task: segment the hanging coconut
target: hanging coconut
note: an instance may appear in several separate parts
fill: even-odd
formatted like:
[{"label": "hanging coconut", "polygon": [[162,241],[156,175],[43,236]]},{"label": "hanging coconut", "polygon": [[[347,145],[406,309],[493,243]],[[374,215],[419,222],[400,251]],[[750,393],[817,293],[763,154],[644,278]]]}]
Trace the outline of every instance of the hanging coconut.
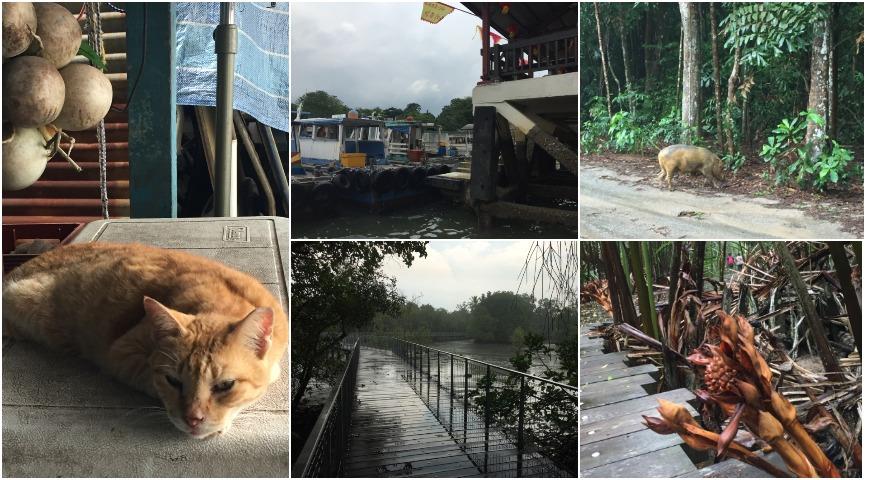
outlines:
[{"label": "hanging coconut", "polygon": [[28,52],[42,57],[50,61],[56,68],[60,69],[69,63],[77,53],[80,47],[82,39],[82,31],[75,17],[70,12],[60,5],[55,3],[36,3],[35,8],[37,19],[37,34],[43,43],[40,51],[37,46],[32,45]]},{"label": "hanging coconut", "polygon": [[37,127],[46,125],[54,121],[60,113],[63,107],[65,91],[64,81],[61,75],[50,62],[40,57],[26,56],[22,56],[11,59],[4,65],[2,89],[3,105],[3,120],[8,121],[18,127]]},{"label": "hanging coconut", "polygon": [[30,45],[34,35],[37,30],[37,19],[36,12],[32,3],[26,2],[11,2],[2,4],[2,47],[4,59],[16,56],[26,51]]},{"label": "hanging coconut", "polygon": [[53,123],[56,127],[70,131],[80,131],[89,129],[97,125],[107,114],[111,106],[113,91],[111,83],[107,77],[99,70],[86,64],[71,63],[59,71],[65,83],[65,100],[60,114]]},{"label": "hanging coconut", "polygon": [[46,142],[41,132],[36,128],[15,128],[9,138],[4,137],[2,147],[2,191],[13,191],[27,188],[37,181],[44,171],[51,154],[51,149],[46,146]]}]

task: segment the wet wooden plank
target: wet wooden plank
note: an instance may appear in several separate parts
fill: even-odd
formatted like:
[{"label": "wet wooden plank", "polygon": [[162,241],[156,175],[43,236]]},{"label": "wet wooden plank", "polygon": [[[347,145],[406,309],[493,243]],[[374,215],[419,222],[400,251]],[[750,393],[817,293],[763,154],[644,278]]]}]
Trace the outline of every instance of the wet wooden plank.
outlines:
[{"label": "wet wooden plank", "polygon": [[[719,463],[705,467],[692,474],[686,474],[680,476],[682,477],[707,478],[774,478],[772,475],[762,470],[750,465],[734,459],[729,459]],[[763,458],[784,471],[788,472],[788,469],[780,456],[777,453],[773,452],[769,454],[761,455]]]},{"label": "wet wooden plank", "polygon": [[[606,439],[641,430],[647,427],[642,423],[643,415],[650,416],[659,416],[658,411],[654,408],[623,415],[621,416],[587,424],[581,426],[578,434],[580,446],[600,441]],[[698,413],[691,405],[684,403],[682,404],[693,416],[697,417]]]},{"label": "wet wooden plank", "polygon": [[647,428],[636,432],[581,446],[579,451],[580,471],[587,470],[611,463],[620,461],[681,444],[682,440],[677,434],[661,435]]},{"label": "wet wooden plank", "polygon": [[586,386],[581,386],[579,396],[580,408],[588,409],[601,406],[650,395],[644,387],[656,381],[648,374],[630,376],[604,382],[599,382]]},{"label": "wet wooden plank", "polygon": [[638,375],[646,373],[653,373],[659,371],[656,366],[650,364],[640,365],[641,366],[610,369],[599,371],[592,371],[580,372],[579,379],[581,385],[611,380],[623,377]]},{"label": "wet wooden plank", "polygon": [[653,408],[658,405],[657,398],[665,399],[675,403],[684,402],[695,398],[694,394],[688,390],[683,388],[645,397],[635,399],[609,405],[588,409],[580,408],[580,425],[583,426],[590,423],[597,422],[610,418],[616,418],[631,413]]},{"label": "wet wooden plank", "polygon": [[480,471],[413,389],[402,377],[405,367],[398,358],[384,351],[362,348],[357,383],[356,407],[352,415],[350,447],[344,461],[344,475],[350,477],[447,476],[470,475]]},{"label": "wet wooden plank", "polygon": [[680,446],[672,446],[667,448],[588,469],[584,471],[581,462],[580,478],[671,478],[679,476],[697,477],[699,472]]},{"label": "wet wooden plank", "polygon": [[591,369],[602,366],[606,364],[611,365],[621,365],[622,368],[630,366],[624,363],[625,357],[625,352],[613,352],[607,354],[584,356],[586,357],[581,358],[580,369],[581,373],[587,369]]}]

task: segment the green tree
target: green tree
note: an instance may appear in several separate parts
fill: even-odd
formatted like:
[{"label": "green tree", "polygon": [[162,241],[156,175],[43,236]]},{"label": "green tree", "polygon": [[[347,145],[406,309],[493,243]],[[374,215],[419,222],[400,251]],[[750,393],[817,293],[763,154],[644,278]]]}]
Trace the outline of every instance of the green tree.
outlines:
[{"label": "green tree", "polygon": [[318,90],[319,91],[309,92],[302,95],[296,100],[296,104],[302,103],[303,111],[308,112],[310,117],[317,118],[327,118],[335,114],[345,114],[351,109],[336,96],[331,95],[324,91]]},{"label": "green tree", "polygon": [[402,113],[406,116],[410,115],[416,118],[421,114],[422,110],[422,106],[417,103],[408,103]]},{"label": "green tree", "polygon": [[416,256],[426,257],[426,242],[292,242],[291,277],[293,293],[291,297],[291,343],[293,391],[292,407],[294,412],[304,396],[309,382],[314,378],[329,378],[335,365],[330,365],[329,359],[349,332],[366,327],[371,324],[377,313],[397,314],[405,303],[403,297],[397,292],[395,279],[385,275],[380,269],[386,256],[397,256],[407,266],[411,265]]},{"label": "green tree", "polygon": [[457,130],[467,124],[472,123],[473,119],[473,107],[471,97],[464,97],[462,98],[455,98],[451,100],[450,104],[443,107],[441,112],[437,118],[436,123],[442,126],[444,130],[450,131]]}]

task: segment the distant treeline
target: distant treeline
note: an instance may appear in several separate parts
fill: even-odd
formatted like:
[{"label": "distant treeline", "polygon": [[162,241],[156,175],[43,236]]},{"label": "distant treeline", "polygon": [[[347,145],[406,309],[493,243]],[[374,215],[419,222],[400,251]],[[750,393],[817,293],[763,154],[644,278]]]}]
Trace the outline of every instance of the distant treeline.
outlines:
[{"label": "distant treeline", "polygon": [[376,315],[372,328],[377,332],[386,332],[400,334],[404,337],[421,342],[432,341],[432,333],[458,333],[483,343],[521,343],[528,332],[544,336],[546,341],[553,343],[562,342],[577,335],[577,310],[575,305],[562,308],[550,299],[539,299],[527,294],[517,294],[507,291],[497,291],[474,296],[451,311],[426,304],[419,305],[408,301],[398,316]]}]

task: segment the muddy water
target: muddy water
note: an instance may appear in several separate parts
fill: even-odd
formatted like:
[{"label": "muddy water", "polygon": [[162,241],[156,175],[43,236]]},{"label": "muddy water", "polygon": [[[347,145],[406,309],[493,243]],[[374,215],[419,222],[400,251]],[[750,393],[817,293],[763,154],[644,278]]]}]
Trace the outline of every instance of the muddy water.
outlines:
[{"label": "muddy water", "polygon": [[[510,344],[475,343],[473,340],[456,340],[454,341],[432,342],[428,345],[433,348],[465,356],[477,360],[512,369],[510,358],[516,355],[516,348]],[[546,364],[555,369],[560,369],[558,357],[555,354],[545,359]],[[540,376],[545,369],[543,365],[533,365],[530,369],[529,373],[536,376]]]},{"label": "muddy water", "polygon": [[363,238],[429,239],[442,238],[539,238],[544,239],[577,238],[577,230],[554,225],[513,222],[509,224],[500,222],[490,230],[478,229],[477,219],[473,211],[463,206],[458,206],[447,200],[440,200],[428,204],[405,208],[381,214],[373,214],[357,209],[348,209],[327,217],[292,220],[292,238],[331,238],[340,239]]}]

